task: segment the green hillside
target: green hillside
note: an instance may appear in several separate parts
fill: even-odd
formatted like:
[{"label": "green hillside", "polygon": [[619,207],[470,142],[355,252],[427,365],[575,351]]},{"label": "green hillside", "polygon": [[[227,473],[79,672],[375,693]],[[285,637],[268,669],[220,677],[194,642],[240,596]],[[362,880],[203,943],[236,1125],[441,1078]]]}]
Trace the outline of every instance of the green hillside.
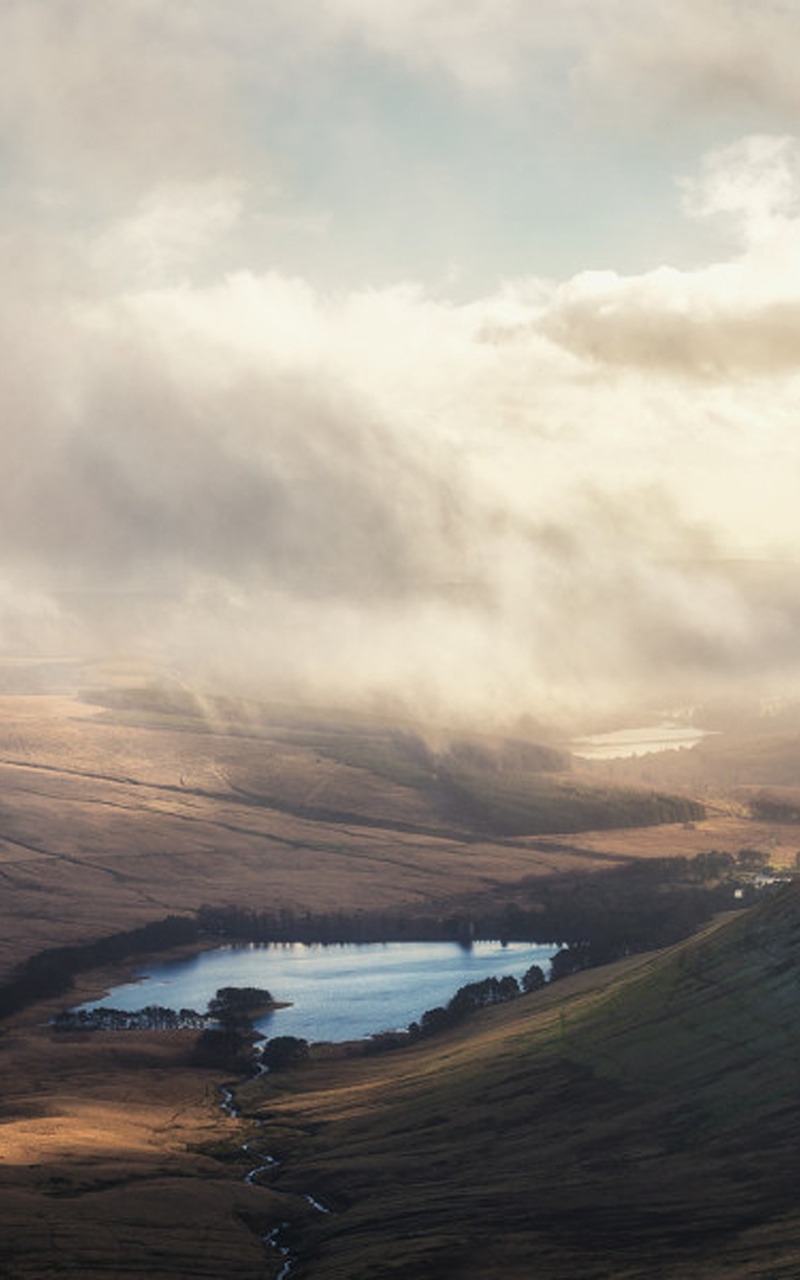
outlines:
[{"label": "green hillside", "polygon": [[287,1161],[270,1184],[277,1190],[314,1193],[339,1213],[302,1221],[290,1242],[298,1255],[292,1276],[321,1280],[540,1278],[729,1277],[796,1277],[800,1272],[800,1195],[795,1184],[800,1113],[800,1019],[800,889],[791,886],[777,898],[670,951],[555,984],[544,992],[477,1015],[457,1032],[381,1057],[320,1061],[282,1077],[268,1077],[241,1090],[244,1105],[259,1105],[267,1118],[263,1142]]}]

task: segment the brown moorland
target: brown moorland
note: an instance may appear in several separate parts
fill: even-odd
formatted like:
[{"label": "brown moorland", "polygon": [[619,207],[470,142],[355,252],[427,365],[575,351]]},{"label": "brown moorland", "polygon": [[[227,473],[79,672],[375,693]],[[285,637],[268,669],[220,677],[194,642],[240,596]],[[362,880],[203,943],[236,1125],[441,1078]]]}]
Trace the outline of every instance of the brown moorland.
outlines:
[{"label": "brown moorland", "polygon": [[[60,669],[56,693],[48,673],[34,695],[12,685],[0,702],[0,912],[0,974],[46,945],[90,940],[208,902],[269,909],[441,908],[558,871],[598,871],[642,858],[757,847],[778,864],[793,865],[797,825],[754,817],[747,805],[695,781],[674,788],[706,801],[706,819],[642,827],[564,830],[571,807],[586,814],[606,795],[605,815],[654,816],[651,779],[626,811],[634,781],[554,768],[556,762],[483,741],[488,776],[468,792],[467,814],[430,781],[438,763],[383,727],[233,708],[199,714],[196,706],[128,696],[112,706],[77,696],[70,669]],[[363,1138],[339,1126],[358,1120],[380,1165],[403,1180],[419,1154],[434,1182],[468,1152],[458,1192],[473,1218],[455,1217],[476,1259],[493,1222],[504,1248],[478,1277],[529,1267],[530,1251],[505,1196],[475,1200],[464,1190],[471,1179],[478,1188],[510,1150],[503,1137],[516,1127],[518,1149],[530,1152],[548,1131],[565,1139],[549,1192],[590,1157],[574,1136],[574,1123],[597,1095],[585,1040],[562,1074],[550,1072],[545,1056],[520,1076],[516,1045],[528,1042],[527,1001],[495,1011],[447,1038],[394,1057],[328,1063],[325,1076],[299,1076],[274,1105],[285,1114],[268,1138],[289,1159],[279,1187],[248,1187],[239,1145],[249,1135],[260,1149],[265,1135],[224,1115],[219,1106],[220,1073],[191,1065],[187,1032],[56,1035],[44,1023],[55,1005],[30,1009],[0,1027],[0,1162],[2,1205],[0,1264],[12,1280],[53,1275],[171,1277],[279,1272],[280,1260],[263,1251],[262,1231],[291,1218],[304,1251],[322,1244],[319,1216],[301,1196],[313,1190],[344,1210],[335,1231],[366,1213],[367,1259],[406,1239],[408,1258],[428,1256],[428,1226],[414,1245],[413,1210],[395,1200],[380,1226],[381,1175],[372,1201],[344,1192]],[[557,1040],[562,1002],[601,989],[607,974],[597,969],[541,996],[541,1042]],[[790,1257],[796,1240],[789,1214],[747,1227],[752,1257]],[[559,833],[497,834],[491,822],[534,822],[547,805]],[[394,1145],[390,1152],[374,1122],[394,1095],[415,1112],[385,1132]],[[445,760],[462,795],[477,767],[469,751],[459,767]],[[120,973],[85,975],[81,994],[96,994]],[[441,1238],[459,1267],[457,1237],[448,1235],[444,1215]],[[533,1233],[539,1249],[553,1234],[540,1224]],[[324,1255],[330,1267],[347,1229]],[[512,1065],[512,1083],[502,1084],[502,1062]],[[536,1165],[546,1186],[545,1156]]]},{"label": "brown moorland", "polygon": [[[445,907],[455,898],[479,897],[488,886],[561,871],[599,869],[628,858],[739,847],[774,838],[775,823],[754,824],[748,816],[709,812],[708,820],[684,825],[674,819],[696,812],[692,798],[657,797],[652,790],[598,787],[578,772],[541,768],[523,755],[480,773],[480,759],[498,759],[494,743],[476,756],[426,758],[417,740],[373,724],[339,727],[233,708],[225,719],[185,707],[130,706],[132,695],[113,708],[62,693],[0,697],[0,880],[3,926],[0,942],[0,978],[26,956],[51,945],[80,942],[208,903],[316,910]],[[647,840],[632,838],[640,822],[657,822],[665,814],[674,821],[649,827]],[[552,835],[575,827],[582,837],[567,842]],[[592,834],[586,822],[608,828]]]},{"label": "brown moorland", "polygon": [[[49,1007],[38,1007],[36,1019],[29,1014],[3,1027],[0,1051],[0,1273],[9,1280],[37,1280],[51,1276],[91,1276],[95,1280],[111,1280],[123,1275],[161,1280],[231,1275],[263,1280],[265,1248],[261,1238],[276,1214],[274,1197],[241,1181],[247,1165],[241,1147],[247,1128],[226,1114],[220,1106],[221,1073],[194,1068],[188,1063],[194,1037],[187,1032],[76,1033],[56,1034],[42,1020]],[[293,1208],[301,1215],[307,1206],[299,1199]]]}]

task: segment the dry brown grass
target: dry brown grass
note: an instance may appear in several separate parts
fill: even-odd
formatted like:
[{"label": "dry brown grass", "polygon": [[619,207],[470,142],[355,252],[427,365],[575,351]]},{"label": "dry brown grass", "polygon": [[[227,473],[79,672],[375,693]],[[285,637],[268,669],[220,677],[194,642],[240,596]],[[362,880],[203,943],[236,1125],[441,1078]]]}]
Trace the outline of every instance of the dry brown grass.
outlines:
[{"label": "dry brown grass", "polygon": [[[0,882],[3,928],[0,938],[0,977],[27,954],[60,943],[81,941],[212,902],[268,909],[278,906],[316,910],[428,906],[483,893],[487,886],[560,870],[601,868],[612,858],[712,847],[737,848],[753,839],[734,819],[685,831],[675,827],[581,835],[573,851],[562,837],[495,840],[450,832],[417,791],[299,745],[192,722],[188,727],[119,722],[109,713],[64,696],[0,697]],[[335,807],[353,813],[352,821],[323,815]]]},{"label": "dry brown grass", "polygon": [[119,1275],[162,1278],[233,1275],[264,1280],[264,1246],[245,1222],[263,1223],[271,1207],[269,1194],[239,1182],[240,1166],[202,1153],[204,1147],[234,1152],[244,1138],[243,1125],[227,1116],[219,1106],[219,1074],[186,1068],[187,1033],[56,1034],[27,1015],[5,1026],[0,1057],[0,1273],[9,1280],[36,1280],[49,1275],[85,1276],[108,1280]]},{"label": "dry brown grass", "polygon": [[772,822],[750,818],[742,807],[732,804],[709,808],[706,821],[688,824],[581,834],[573,841],[590,854],[605,854],[621,859],[637,858],[690,857],[716,850],[735,854],[744,848],[757,849],[767,854],[770,862],[775,868],[794,868],[795,856],[800,849],[800,828],[796,823]]}]

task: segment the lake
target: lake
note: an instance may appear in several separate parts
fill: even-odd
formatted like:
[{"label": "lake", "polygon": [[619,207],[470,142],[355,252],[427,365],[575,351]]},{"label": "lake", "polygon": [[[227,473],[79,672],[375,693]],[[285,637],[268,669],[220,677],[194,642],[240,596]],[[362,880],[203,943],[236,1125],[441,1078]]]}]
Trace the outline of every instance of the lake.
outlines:
[{"label": "lake", "polygon": [[203,1011],[218,988],[226,986],[266,987],[277,1001],[291,1001],[291,1007],[280,1009],[255,1020],[256,1027],[266,1036],[293,1035],[312,1041],[340,1041],[363,1038],[380,1031],[404,1028],[428,1009],[446,1003],[461,986],[492,976],[513,975],[519,979],[532,964],[539,964],[546,974],[557,945],[481,941],[468,948],[449,942],[310,945],[297,943],[223,947],[182,960],[149,966],[136,981],[113,989],[104,999],[80,1006],[87,1009],[103,1005],[128,1011],[152,1004]]},{"label": "lake", "polygon": [[651,753],[690,748],[695,746],[713,731],[668,723],[644,728],[626,729],[588,736],[574,741],[571,745],[573,755],[586,759],[609,759],[633,757]]}]

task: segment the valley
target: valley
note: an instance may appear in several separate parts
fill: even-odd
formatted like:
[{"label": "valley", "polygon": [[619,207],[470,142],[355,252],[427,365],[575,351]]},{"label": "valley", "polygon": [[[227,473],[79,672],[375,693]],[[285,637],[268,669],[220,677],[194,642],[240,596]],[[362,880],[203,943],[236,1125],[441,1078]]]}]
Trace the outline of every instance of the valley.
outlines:
[{"label": "valley", "polygon": [[[0,698],[0,875],[5,920],[0,945],[0,978],[37,950],[136,926],[174,912],[194,911],[206,903],[312,910],[442,909],[455,898],[481,898],[487,887],[571,870],[588,872],[635,859],[763,847],[776,867],[791,866],[800,843],[794,823],[753,819],[745,805],[707,795],[694,777],[670,790],[621,776],[610,786],[604,774],[576,766],[556,750],[489,741],[432,753],[418,736],[378,723],[297,723],[297,717],[250,707],[199,708],[137,687],[123,695],[113,687],[106,694],[14,696]],[[88,699],[125,703],[112,710]],[[448,782],[442,791],[442,759]]]},{"label": "valley", "polygon": [[[198,1057],[195,1031],[54,1031],[47,1021],[66,1004],[64,995],[26,1003],[0,1022],[0,1263],[9,1280],[64,1274],[110,1280],[122,1273],[154,1280],[226,1274],[272,1280],[291,1258],[291,1277],[330,1280],[407,1276],[463,1280],[541,1276],[645,1278],[654,1274],[681,1279],[795,1274],[800,1237],[789,1177],[797,1052],[792,1012],[797,984],[798,894],[790,884],[759,894],[756,878],[791,877],[800,843],[790,808],[765,809],[764,798],[787,786],[800,753],[790,734],[767,750],[757,796],[718,780],[732,743],[715,737],[668,759],[573,761],[559,744],[453,736],[430,741],[407,726],[249,706],[204,706],[142,685],[109,688],[5,695],[0,706],[1,981],[44,951],[72,946],[68,1003],[100,998],[148,959],[146,926],[175,914],[187,923],[183,954],[218,944],[233,927],[247,937],[363,933],[382,927],[428,937],[448,921],[520,923],[544,911],[563,921],[653,918],[708,893],[709,906],[669,944],[579,972],[388,1053],[315,1046],[307,1063],[248,1081],[223,1062]],[[222,1085],[234,1086],[239,1118],[220,1107]],[[114,952],[90,947],[118,936],[140,940]],[[247,1182],[253,1153],[277,1159]],[[737,911],[736,886],[757,906]],[[264,1243],[279,1228],[284,1255]],[[336,1213],[315,1213],[309,1195]]]}]

